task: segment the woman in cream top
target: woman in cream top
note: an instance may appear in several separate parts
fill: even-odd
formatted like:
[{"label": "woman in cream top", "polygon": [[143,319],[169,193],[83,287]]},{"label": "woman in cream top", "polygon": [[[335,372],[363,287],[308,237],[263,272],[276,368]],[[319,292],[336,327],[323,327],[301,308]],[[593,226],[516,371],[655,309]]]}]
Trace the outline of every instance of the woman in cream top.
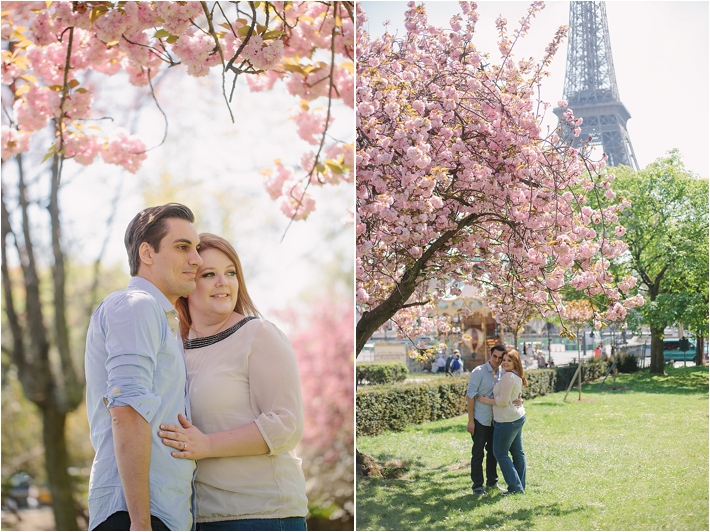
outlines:
[{"label": "woman in cream top", "polygon": [[162,424],[160,434],[165,444],[176,449],[172,454],[177,458],[198,460],[198,467],[195,483],[197,499],[197,530],[305,530],[308,509],[301,463],[294,450],[303,433],[303,417],[300,386],[294,352],[287,338],[274,324],[255,316],[257,312],[246,291],[238,257],[231,245],[219,236],[203,233],[200,238],[203,263],[197,273],[195,290],[180,306],[182,338],[186,338],[185,351],[193,425],[180,415],[180,425]]},{"label": "woman in cream top", "polygon": [[514,349],[510,349],[504,354],[501,366],[505,371],[493,389],[493,398],[479,396],[477,399],[484,404],[489,404],[493,406],[493,453],[500,467],[509,490],[503,494],[523,493],[525,489],[526,477],[526,461],[522,443],[522,429],[526,419],[523,404],[516,405],[512,402],[521,395],[523,386],[527,386],[527,382],[518,352]]}]

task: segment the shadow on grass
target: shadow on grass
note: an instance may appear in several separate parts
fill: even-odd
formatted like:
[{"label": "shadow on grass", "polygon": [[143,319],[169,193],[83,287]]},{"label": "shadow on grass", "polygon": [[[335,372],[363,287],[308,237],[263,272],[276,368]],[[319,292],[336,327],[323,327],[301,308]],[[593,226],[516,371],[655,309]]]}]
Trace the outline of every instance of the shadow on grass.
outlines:
[{"label": "shadow on grass", "polygon": [[558,400],[558,399],[547,396],[539,396],[525,401],[534,401],[534,404],[549,407],[556,407],[561,408],[566,405]]},{"label": "shadow on grass", "polygon": [[427,427],[426,432],[428,434],[440,434],[453,433],[458,434],[467,433],[465,424],[451,424],[451,425],[431,427]]},{"label": "shadow on grass", "polygon": [[[584,506],[564,507],[557,503],[545,504],[508,511],[503,509],[481,512],[481,510],[506,499],[497,492],[489,491],[485,497],[477,498],[471,493],[468,482],[462,488],[460,467],[454,465],[429,469],[422,468],[410,470],[405,477],[394,480],[371,478],[357,478],[357,513],[356,530],[444,530],[457,522],[446,523],[448,519],[463,519],[467,530],[495,529],[503,527],[521,530],[534,528],[536,519],[546,516],[561,516],[583,511]],[[387,457],[377,456],[378,461]]]},{"label": "shadow on grass", "polygon": [[[366,505],[358,502],[357,509],[356,529],[401,530],[440,530],[446,517],[451,514],[463,505],[469,509],[492,504],[501,497],[475,499],[470,490],[462,491],[460,479],[461,475],[460,471],[442,471],[443,468],[426,469],[419,468],[410,471],[406,477],[395,480],[357,477],[358,501],[366,501]],[[384,457],[376,456],[378,462]]]},{"label": "shadow on grass", "polygon": [[558,517],[579,512],[585,509],[583,506],[571,507],[563,507],[558,503],[551,504],[541,504],[534,507],[509,511],[498,511],[493,515],[473,523],[471,530],[488,529],[496,529],[504,527],[511,527],[518,530],[532,529],[535,525],[535,518],[555,516],[553,517]]}]

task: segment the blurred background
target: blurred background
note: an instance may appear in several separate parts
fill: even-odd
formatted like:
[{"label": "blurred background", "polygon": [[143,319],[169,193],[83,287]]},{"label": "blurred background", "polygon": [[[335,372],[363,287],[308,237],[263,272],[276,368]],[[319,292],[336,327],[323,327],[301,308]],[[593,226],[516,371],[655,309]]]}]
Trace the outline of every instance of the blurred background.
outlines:
[{"label": "blurred background", "polygon": [[[209,231],[227,238],[239,253],[250,295],[264,317],[276,323],[290,338],[297,354],[307,427],[297,454],[303,459],[310,509],[308,529],[353,530],[353,261],[353,186],[348,184],[309,189],[318,206],[306,221],[289,222],[264,190],[262,169],[271,167],[276,159],[299,170],[300,157],[312,148],[298,137],[293,119],[300,103],[277,84],[272,92],[250,93],[243,80],[238,80],[232,105],[236,123],[232,123],[221,92],[221,75],[216,72],[198,79],[185,76],[183,71],[173,67],[155,80],[155,94],[163,115],[148,91],[131,87],[122,74],[109,78],[97,74],[90,82],[101,86],[102,99],[95,107],[118,125],[139,136],[151,150],[136,175],[98,160],[87,168],[66,160],[59,194],[61,237],[66,259],[68,343],[76,367],[83,368],[85,334],[92,311],[109,292],[125,287],[129,278],[123,235],[128,222],[143,207],[179,201],[195,212],[197,232]],[[8,332],[6,300],[3,296],[2,339],[2,529],[55,529],[47,480],[41,412],[25,395],[12,359],[12,336]],[[53,329],[53,250],[47,206],[52,162],[43,160],[52,139],[36,138],[29,154],[2,163],[2,191],[7,212],[3,212],[3,232],[8,223],[19,236],[27,223],[38,269],[43,318],[47,325],[52,373],[62,376]],[[66,443],[80,524],[83,528],[92,451],[84,402],[66,417]],[[17,249],[9,238],[3,266],[8,269],[14,301],[16,310],[25,314],[25,288]],[[353,144],[353,112],[338,100],[332,109],[335,119],[329,135]],[[29,202],[26,219],[22,218],[18,185],[21,171]],[[25,330],[25,341],[31,343],[33,330]],[[311,101],[311,109],[328,102]]]}]

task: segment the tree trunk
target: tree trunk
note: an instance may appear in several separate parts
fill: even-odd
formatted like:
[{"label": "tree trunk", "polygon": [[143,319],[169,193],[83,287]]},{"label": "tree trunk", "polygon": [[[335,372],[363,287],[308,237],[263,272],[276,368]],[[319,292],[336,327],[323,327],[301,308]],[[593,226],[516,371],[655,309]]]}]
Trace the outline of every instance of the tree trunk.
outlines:
[{"label": "tree trunk", "polygon": [[696,343],[695,358],[694,360],[696,365],[699,366],[703,365],[704,349],[705,338],[703,333],[696,334]]},{"label": "tree trunk", "polygon": [[78,530],[76,506],[73,496],[74,491],[72,479],[68,473],[68,458],[66,445],[65,430],[66,413],[56,409],[53,401],[48,401],[42,410],[43,422],[43,437],[45,449],[45,464],[51,491],[53,508],[56,525],[55,530]]},{"label": "tree trunk", "polygon": [[66,315],[67,306],[65,293],[66,275],[64,256],[61,243],[61,221],[59,201],[59,190],[61,173],[59,157],[55,155],[52,170],[52,183],[49,203],[47,208],[50,214],[52,241],[52,248],[54,260],[52,267],[54,317],[53,321],[55,336],[55,342],[61,363],[61,372],[55,376],[55,380],[61,381],[56,388],[60,393],[55,393],[54,400],[58,402],[58,409],[67,412],[75,410],[83,399],[84,384],[83,379],[83,372],[78,372],[72,356],[72,352],[69,341],[69,334]]},{"label": "tree trunk", "polygon": [[665,327],[650,327],[651,335],[651,351],[650,374],[665,374],[665,364],[663,352],[663,342],[662,337]]},{"label": "tree trunk", "polygon": [[419,259],[406,270],[400,281],[395,284],[388,298],[372,310],[364,312],[356,326],[356,358],[366,343],[375,331],[407,304],[409,298],[423,281],[420,275],[432,257],[438,252],[446,249],[446,246],[455,235],[464,228],[472,224],[480,215],[471,214],[458,222],[457,227],[444,233],[435,241],[430,244]]}]

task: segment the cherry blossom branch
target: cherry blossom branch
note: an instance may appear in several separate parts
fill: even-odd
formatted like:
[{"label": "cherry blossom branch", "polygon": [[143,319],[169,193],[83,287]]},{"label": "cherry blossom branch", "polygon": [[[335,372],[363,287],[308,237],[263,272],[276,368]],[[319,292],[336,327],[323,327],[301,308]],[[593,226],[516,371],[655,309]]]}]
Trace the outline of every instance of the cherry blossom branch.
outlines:
[{"label": "cherry blossom branch", "polygon": [[[300,198],[296,198],[293,194],[296,186],[295,184],[288,193],[297,202],[296,207],[280,240],[282,242],[290,227],[299,213],[299,209],[301,208],[308,189],[310,185],[313,174],[320,163],[320,156],[322,152],[330,122],[332,101],[332,91],[329,91],[325,123],[318,150],[314,158],[313,166],[310,171],[301,181],[307,181]],[[335,65],[335,42],[336,30],[334,25],[331,35],[331,57],[329,78],[331,88],[334,84],[333,80]],[[319,179],[316,172],[316,178]]]},{"label": "cherry blossom branch", "polygon": [[156,96],[151,77],[151,69],[147,67],[147,73],[148,81],[150,88],[151,95],[158,109],[163,117],[165,126],[164,133],[163,137],[160,143],[139,153],[145,153],[161,146],[165,143],[168,135],[168,130],[169,124],[168,119],[166,114],[161,107]]},{"label": "cherry blossom branch", "polygon": [[59,118],[55,122],[59,138],[59,145],[56,150],[54,156],[57,169],[57,184],[61,183],[61,179],[64,157],[64,134],[65,126],[64,122],[65,114],[64,106],[66,101],[69,89],[69,83],[68,79],[71,63],[71,57],[74,31],[74,27],[72,26],[64,30],[69,32],[63,82],[61,99],[59,107],[60,113]]},{"label": "cherry blossom branch", "polygon": [[181,64],[179,61],[175,61],[166,50],[163,44],[162,39],[158,39],[158,43],[159,41],[163,47],[163,55],[156,50],[154,46],[134,42],[129,39],[123,34],[120,37],[130,44],[135,46],[142,47],[147,49],[162,61],[166,63],[171,67]]},{"label": "cherry blossom branch", "polygon": [[[221,46],[213,25],[213,19],[212,14],[208,8],[206,1],[200,1],[208,23],[209,32],[213,37],[215,42],[215,46],[220,56],[222,67],[221,77],[222,79],[222,92],[232,123],[236,123],[234,117],[231,107],[229,98],[227,97],[225,84],[226,80],[226,73],[224,53]],[[218,1],[216,5],[220,5]]]}]

